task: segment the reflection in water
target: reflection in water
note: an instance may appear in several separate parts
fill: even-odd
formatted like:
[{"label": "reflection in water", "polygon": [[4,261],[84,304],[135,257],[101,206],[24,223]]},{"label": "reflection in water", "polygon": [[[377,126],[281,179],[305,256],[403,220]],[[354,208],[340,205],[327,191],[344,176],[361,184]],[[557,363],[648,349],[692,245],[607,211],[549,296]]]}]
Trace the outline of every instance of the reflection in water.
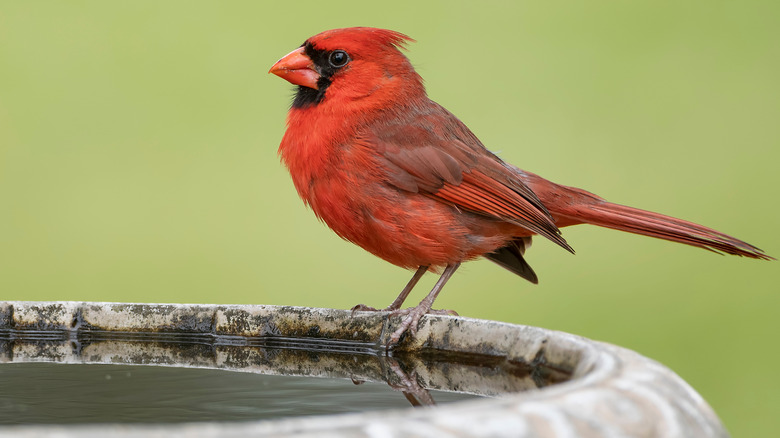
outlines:
[{"label": "reflection in water", "polygon": [[394,389],[402,392],[411,405],[416,407],[423,406],[431,406],[436,404],[430,392],[421,386],[418,381],[416,372],[412,371],[410,374],[406,374],[402,369],[400,364],[393,358],[388,358],[387,362],[391,370],[400,379],[400,384],[396,385],[389,385]]},{"label": "reflection in water", "polygon": [[500,357],[426,350],[389,356],[384,354],[384,349],[370,344],[307,338],[303,339],[277,336],[260,338],[193,334],[88,331],[80,332],[17,330],[0,330],[0,424],[41,424],[119,422],[245,421],[309,415],[321,415],[416,406],[426,406],[484,396],[535,389],[570,378],[567,372],[546,366],[542,354],[530,365]]}]

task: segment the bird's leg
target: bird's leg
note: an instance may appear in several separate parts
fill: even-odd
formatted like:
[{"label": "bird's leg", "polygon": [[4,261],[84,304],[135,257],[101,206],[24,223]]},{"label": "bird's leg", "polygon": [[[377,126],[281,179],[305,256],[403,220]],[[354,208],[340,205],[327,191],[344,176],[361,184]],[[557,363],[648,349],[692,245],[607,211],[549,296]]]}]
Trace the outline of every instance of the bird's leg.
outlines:
[{"label": "bird's leg", "polygon": [[[420,266],[413,276],[395,300],[386,308],[381,310],[388,311],[393,311],[398,310],[423,275],[428,270],[428,266]],[[361,311],[377,311],[378,309],[362,304],[358,304],[352,308],[352,312]]]},{"label": "bird's leg", "polygon": [[428,266],[420,266],[413,276],[398,296],[385,310],[392,311],[400,309],[405,300],[421,278],[428,270]]},{"label": "bird's leg", "polygon": [[455,313],[450,311],[431,311],[433,303],[444,286],[460,265],[460,263],[455,263],[447,265],[441,276],[428,295],[415,307],[407,309],[393,311],[393,315],[406,315],[400,326],[391,336],[387,345],[389,347],[397,343],[405,332],[409,331],[412,335],[416,334],[420,318],[427,313],[446,314]]}]

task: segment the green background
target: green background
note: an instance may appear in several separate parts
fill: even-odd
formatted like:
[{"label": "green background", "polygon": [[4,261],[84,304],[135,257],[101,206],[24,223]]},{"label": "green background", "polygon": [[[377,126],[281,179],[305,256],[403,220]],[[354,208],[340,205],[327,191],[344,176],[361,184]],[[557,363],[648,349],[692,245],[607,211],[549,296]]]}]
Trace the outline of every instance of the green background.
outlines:
[{"label": "green background", "polygon": [[[0,299],[279,304],[347,308],[360,302],[381,307],[389,303],[411,275],[342,241],[305,210],[276,154],[293,87],[266,72],[272,64],[311,35],[330,28],[359,25],[393,28],[415,38],[408,55],[426,81],[430,96],[460,117],[493,150],[512,163],[560,183],[586,188],[611,200],[696,221],[741,238],[780,256],[778,192],[780,148],[780,2],[669,1],[452,2],[371,2],[0,1]],[[583,225],[563,232],[577,251],[576,257],[539,238],[527,256],[542,280],[536,287],[484,260],[464,265],[436,303],[466,315],[558,329],[630,348],[670,366],[703,395],[735,436],[758,436],[780,428],[780,381],[778,377],[778,263],[712,255],[702,250]],[[429,275],[410,301],[418,300],[435,279]]]}]

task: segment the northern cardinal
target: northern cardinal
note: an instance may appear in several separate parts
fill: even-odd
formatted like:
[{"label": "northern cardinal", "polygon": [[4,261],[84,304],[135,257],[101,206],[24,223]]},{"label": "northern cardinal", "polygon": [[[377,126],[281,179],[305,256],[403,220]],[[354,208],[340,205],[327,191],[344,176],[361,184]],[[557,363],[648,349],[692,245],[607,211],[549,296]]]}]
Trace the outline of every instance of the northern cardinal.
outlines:
[{"label": "northern cardinal", "polygon": [[[337,234],[392,264],[417,271],[395,301],[385,309],[397,315],[406,315],[387,345],[396,344],[408,329],[413,335],[423,314],[445,312],[432,310],[433,301],[461,263],[482,256],[535,284],[538,278],[523,257],[535,233],[574,253],[571,247],[561,235],[560,227],[586,223],[687,244],[713,251],[760,259],[773,259],[756,247],[715,230],[694,223],[609,202],[587,191],[554,183],[506,163],[485,148],[478,138],[454,115],[427,97],[422,79],[399,49],[413,39],[395,31],[364,27],[328,30],[312,37],[274,64],[270,72],[298,86],[287,120],[287,128],[278,150],[304,203]],[[414,308],[400,309],[402,303],[426,270],[444,271],[430,293]],[[354,310],[375,310],[360,304]]]}]

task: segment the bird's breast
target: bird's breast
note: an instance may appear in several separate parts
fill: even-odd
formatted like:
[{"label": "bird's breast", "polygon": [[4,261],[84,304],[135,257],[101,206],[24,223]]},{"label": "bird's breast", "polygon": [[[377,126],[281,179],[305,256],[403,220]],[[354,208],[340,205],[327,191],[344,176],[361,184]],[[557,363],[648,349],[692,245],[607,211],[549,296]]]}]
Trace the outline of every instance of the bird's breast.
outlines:
[{"label": "bird's breast", "polygon": [[357,140],[357,136],[341,135],[315,120],[300,124],[292,117],[279,150],[282,159],[289,170],[299,195],[318,217],[341,237],[393,264],[407,268],[416,268],[422,265],[441,266],[470,259],[504,245],[512,234],[500,222],[467,212],[422,193],[402,189],[392,184],[378,153],[371,145]]}]

